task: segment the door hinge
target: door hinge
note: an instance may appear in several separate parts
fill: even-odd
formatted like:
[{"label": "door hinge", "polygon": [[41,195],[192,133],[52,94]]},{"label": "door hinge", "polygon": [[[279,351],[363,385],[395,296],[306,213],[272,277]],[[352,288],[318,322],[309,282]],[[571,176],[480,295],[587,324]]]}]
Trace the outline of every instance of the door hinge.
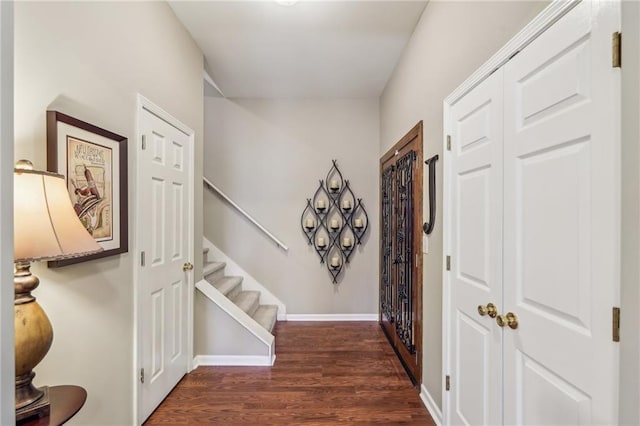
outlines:
[{"label": "door hinge", "polygon": [[620,308],[616,307],[613,307],[612,316],[612,339],[615,343],[620,341]]},{"label": "door hinge", "polygon": [[146,148],[146,136],[144,135],[142,135],[142,150],[145,150]]},{"label": "door hinge", "polygon": [[447,150],[450,151],[451,151],[451,136],[449,135],[447,135],[446,140],[447,146]]},{"label": "door hinge", "polygon": [[144,368],[141,368],[140,371],[140,382],[143,383],[144,383]]},{"label": "door hinge", "polygon": [[140,260],[141,266],[145,267],[145,252],[143,251],[142,250]]},{"label": "door hinge", "polygon": [[449,271],[451,270],[451,256],[446,256],[446,270]]},{"label": "door hinge", "polygon": [[445,377],[445,389],[446,391],[450,391],[450,377],[451,376],[447,375]]},{"label": "door hinge", "polygon": [[621,32],[614,32],[612,35],[612,68],[621,68]]}]

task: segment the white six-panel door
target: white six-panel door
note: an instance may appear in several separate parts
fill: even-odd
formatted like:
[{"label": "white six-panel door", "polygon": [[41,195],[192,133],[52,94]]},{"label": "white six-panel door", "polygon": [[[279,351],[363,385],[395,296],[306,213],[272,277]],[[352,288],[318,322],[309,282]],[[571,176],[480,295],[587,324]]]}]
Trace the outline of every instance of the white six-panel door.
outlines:
[{"label": "white six-panel door", "polygon": [[144,137],[145,148],[139,152],[140,186],[138,193],[141,198],[141,249],[144,253],[144,265],[140,268],[141,296],[141,308],[142,367],[144,371],[144,382],[142,386],[142,420],[146,419],[186,373],[189,367],[188,331],[188,316],[190,296],[189,275],[193,272],[182,267],[190,262],[192,218],[192,185],[190,179],[190,161],[192,148],[189,136],[144,108],[140,121],[140,132]]},{"label": "white six-panel door", "polygon": [[516,330],[504,328],[504,424],[562,425],[617,424],[618,345],[612,341],[612,307],[618,306],[619,194],[619,141],[618,70],[611,66],[611,34],[619,28],[611,2],[605,3],[584,1],[504,66],[505,107],[504,184],[504,310],[517,314],[520,325]]},{"label": "white six-panel door", "polygon": [[[583,1],[510,60],[448,109],[446,126],[454,143],[448,159],[448,246],[452,268],[447,272],[449,287],[447,364],[452,383],[445,418],[449,424],[561,425],[617,424],[618,346],[612,340],[612,308],[618,305],[619,279],[619,70],[611,67],[611,34],[619,28],[619,3]],[[477,307],[494,302],[500,315],[514,313],[518,323],[515,329],[479,313]]]},{"label": "white six-panel door", "polygon": [[456,142],[453,148],[450,175],[452,179],[450,190],[453,251],[451,258],[451,312],[450,321],[452,356],[450,362],[456,372],[452,377],[452,392],[451,423],[473,425],[499,424],[501,420],[502,333],[489,315],[480,315],[477,306],[491,303],[501,309],[502,295],[502,170],[503,128],[502,70],[499,70],[451,108],[452,138]]}]

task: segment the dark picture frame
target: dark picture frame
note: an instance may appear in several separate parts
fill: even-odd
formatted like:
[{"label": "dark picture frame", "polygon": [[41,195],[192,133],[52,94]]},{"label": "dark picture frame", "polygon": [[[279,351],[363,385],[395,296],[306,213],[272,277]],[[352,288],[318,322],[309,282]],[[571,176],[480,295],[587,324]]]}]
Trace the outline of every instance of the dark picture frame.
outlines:
[{"label": "dark picture frame", "polygon": [[102,252],[80,257],[48,262],[48,267],[60,267],[128,252],[128,172],[127,138],[57,111],[47,111],[47,170],[64,175],[74,208],[86,228],[103,248]]}]

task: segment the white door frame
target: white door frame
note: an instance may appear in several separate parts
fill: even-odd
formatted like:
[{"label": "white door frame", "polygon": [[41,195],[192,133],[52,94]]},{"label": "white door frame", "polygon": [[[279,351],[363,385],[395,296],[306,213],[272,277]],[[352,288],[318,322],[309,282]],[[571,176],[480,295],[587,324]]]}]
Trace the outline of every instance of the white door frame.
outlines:
[{"label": "white door frame", "polygon": [[[14,77],[14,2],[0,2],[0,142],[0,190],[2,194],[2,200],[0,206],[0,253],[0,282],[7,284],[13,281],[13,179],[14,157]],[[14,336],[13,286],[3,285],[0,289],[0,333],[3,337],[0,352],[0,370],[4,372],[13,371],[15,365],[14,356]],[[2,374],[0,378],[0,424],[15,424],[15,415],[14,391],[15,385],[13,374]]]},{"label": "white door frame", "polygon": [[[450,94],[443,102],[443,145],[444,159],[443,194],[443,266],[446,264],[446,257],[451,254],[451,232],[454,222],[451,216],[451,200],[450,195],[453,178],[450,174],[451,170],[451,158],[447,150],[447,135],[452,134],[451,121],[451,106],[483,81],[497,69],[505,64],[514,55],[520,51],[582,1],[567,2],[562,0],[555,0],[538,15],[495,54]],[[449,333],[451,329],[451,311],[450,307],[451,299],[450,289],[451,283],[449,271],[443,267],[443,316],[442,320],[443,326],[443,376],[441,384],[443,424],[446,425],[450,424],[450,392],[446,390],[445,376],[451,374]]]},{"label": "white door frame", "polygon": [[[142,131],[141,121],[145,110],[153,114],[187,135],[191,146],[190,155],[186,160],[188,171],[188,177],[191,187],[187,217],[191,217],[187,238],[187,257],[193,261],[194,257],[194,200],[195,132],[177,119],[142,95],[138,93],[136,112],[136,137],[135,141],[136,151],[136,162],[134,166],[136,170],[136,182],[134,191],[139,191],[142,185],[141,168],[139,162],[142,145]],[[140,278],[142,271],[140,257],[142,236],[141,197],[136,197],[135,206],[135,229],[133,247],[134,266],[133,270],[134,294],[134,363],[133,367],[134,397],[134,424],[141,424],[143,419],[140,418],[142,411],[142,385],[140,381],[140,370],[142,366],[142,320],[141,316],[142,308],[142,287]],[[194,292],[195,288],[194,270],[188,272],[187,305],[187,373],[193,369],[193,328]]]}]

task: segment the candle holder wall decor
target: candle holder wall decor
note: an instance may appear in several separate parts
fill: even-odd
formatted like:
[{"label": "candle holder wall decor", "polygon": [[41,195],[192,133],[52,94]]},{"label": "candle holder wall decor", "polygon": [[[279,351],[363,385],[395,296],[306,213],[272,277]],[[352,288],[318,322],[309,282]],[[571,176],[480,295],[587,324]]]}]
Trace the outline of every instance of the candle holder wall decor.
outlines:
[{"label": "candle holder wall decor", "polygon": [[337,165],[337,160],[332,160],[333,164],[327,175],[325,180],[319,180],[319,185],[312,198],[307,199],[306,206],[301,215],[301,224],[303,232],[309,244],[313,246],[320,259],[320,264],[326,264],[334,283],[337,283],[337,278],[343,270],[345,264],[349,263],[351,256],[355,250],[355,246],[362,244],[364,236],[368,229],[368,216],[361,198],[357,198],[351,189],[349,181],[344,179]]}]

